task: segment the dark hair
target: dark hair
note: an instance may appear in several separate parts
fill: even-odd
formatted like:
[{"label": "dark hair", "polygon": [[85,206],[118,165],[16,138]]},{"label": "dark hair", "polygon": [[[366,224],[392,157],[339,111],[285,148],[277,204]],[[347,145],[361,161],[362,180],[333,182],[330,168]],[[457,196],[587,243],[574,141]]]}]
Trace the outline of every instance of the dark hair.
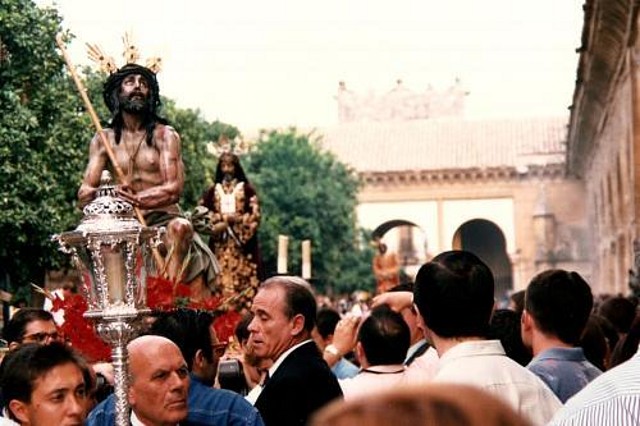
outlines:
[{"label": "dark hair", "polygon": [[368,362],[373,366],[380,365],[402,364],[403,363],[410,345],[410,331],[401,314],[394,311],[387,305],[381,305],[378,307],[374,308],[361,325],[358,331],[358,340],[361,344]]},{"label": "dark hair", "polygon": [[448,251],[440,254],[420,268],[416,277],[414,292],[414,301],[427,326],[439,336],[448,338],[453,337],[485,337],[487,333],[494,302],[494,278],[490,268],[474,254],[464,251]]},{"label": "dark hair", "polygon": [[606,335],[603,326],[610,323],[604,318],[593,313],[589,318],[587,322],[580,340],[579,344],[582,348],[586,359],[603,372],[607,369],[607,361],[610,354],[610,350]]},{"label": "dark hair", "polygon": [[573,345],[578,343],[585,327],[593,306],[593,298],[589,284],[577,273],[556,269],[541,272],[532,279],[526,290],[525,299],[525,309],[533,318],[537,326],[542,332],[555,336],[565,343]]},{"label": "dark hair", "polygon": [[285,293],[285,314],[288,318],[292,318],[296,315],[301,314],[304,318],[304,330],[309,333],[313,330],[315,324],[317,309],[315,298],[311,291],[310,286],[304,279],[294,276],[274,276],[264,281],[261,285],[259,289],[267,289],[273,287],[279,287],[283,289]]},{"label": "dark hair", "polygon": [[637,353],[640,342],[640,316],[637,315],[627,334],[617,342],[611,356],[611,359],[609,368],[612,368],[630,359]]},{"label": "dark hair", "polygon": [[8,408],[10,400],[18,400],[26,403],[30,403],[35,382],[55,367],[71,363],[79,367],[82,373],[87,392],[93,383],[87,362],[74,350],[66,344],[59,342],[53,342],[48,345],[43,345],[32,343],[22,345],[8,353],[3,360],[0,381],[4,406]]},{"label": "dark hair", "polygon": [[250,335],[250,331],[248,329],[249,325],[253,319],[254,315],[251,311],[245,313],[241,319],[237,324],[234,330],[235,336],[240,344],[244,344],[248,339]]},{"label": "dark hair", "polygon": [[223,159],[230,159],[235,168],[235,176],[239,182],[248,182],[246,175],[241,165],[239,157],[237,155],[230,153],[223,153],[219,158],[216,168],[215,175],[215,182],[220,184],[223,180],[224,175],[222,171],[222,167]]},{"label": "dark hair", "polygon": [[139,74],[146,80],[149,86],[149,95],[147,99],[148,107],[148,115],[143,117],[146,133],[146,143],[151,147],[153,139],[153,134],[156,124],[168,124],[167,120],[158,116],[157,113],[161,105],[158,82],[155,74],[148,68],[135,64],[127,64],[108,77],[103,86],[103,98],[106,105],[113,116],[110,126],[114,131],[116,143],[119,143],[123,124],[122,114],[119,96],[123,80],[128,76],[134,74]]},{"label": "dark hair", "polygon": [[522,340],[521,329],[521,316],[515,311],[508,309],[498,309],[493,312],[490,323],[489,333],[488,337],[491,339],[496,339],[500,340],[507,356],[520,364],[525,367],[531,361],[532,355],[525,346]]},{"label": "dark hair", "polygon": [[608,298],[601,303],[598,309],[598,314],[608,319],[615,328],[618,333],[625,333],[629,332],[630,327],[636,316],[636,307],[632,301],[625,297],[621,296],[617,296]]},{"label": "dark hair", "polygon": [[522,314],[524,307],[525,294],[525,290],[519,290],[521,291],[514,292],[510,297],[510,301],[512,301],[515,307],[515,312],[519,314]]},{"label": "dark hair", "polygon": [[213,321],[213,316],[210,312],[184,308],[169,312],[163,313],[151,326],[149,334],[157,335],[167,338],[176,344],[180,350],[187,364],[190,371],[197,351],[201,350],[206,360],[213,363],[213,354],[210,327]]},{"label": "dark hair", "polygon": [[318,310],[316,320],[318,332],[323,339],[327,339],[329,335],[334,334],[337,323],[340,321],[340,314],[334,309],[325,307]]},{"label": "dark hair", "polygon": [[45,310],[37,308],[22,308],[17,311],[5,325],[3,331],[3,336],[7,343],[17,342],[21,342],[24,337],[26,329],[29,323],[36,321],[50,321],[54,323],[54,319],[51,313]]}]

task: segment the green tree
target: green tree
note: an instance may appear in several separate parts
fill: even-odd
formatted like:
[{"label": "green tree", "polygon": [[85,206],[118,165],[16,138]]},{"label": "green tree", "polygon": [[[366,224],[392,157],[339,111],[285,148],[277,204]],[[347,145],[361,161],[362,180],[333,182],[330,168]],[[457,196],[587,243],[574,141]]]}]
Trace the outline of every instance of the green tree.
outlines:
[{"label": "green tree", "polygon": [[83,146],[88,134],[88,119],[82,112],[81,105],[64,71],[63,63],[55,47],[55,35],[61,31],[61,19],[54,9],[39,9],[33,3],[22,0],[0,0],[0,127],[0,232],[3,236],[3,243],[0,247],[0,280],[8,275],[15,288],[31,281],[41,283],[46,269],[58,267],[63,259],[50,239],[51,234],[66,229],[79,218],[73,204],[83,157]]},{"label": "green tree", "polygon": [[[65,69],[62,58],[55,45],[55,36],[62,31],[61,18],[55,9],[38,7],[30,0],[0,0],[0,231],[4,241],[0,248],[0,284],[8,277],[14,292],[28,287],[29,281],[42,285],[45,271],[66,266],[69,260],[50,239],[50,235],[74,228],[82,217],[76,203],[76,195],[87,161],[88,145],[95,131],[74,85]],[[172,100],[163,98],[165,108],[162,112],[181,133],[185,166],[187,172],[183,206],[192,207],[211,180],[216,158],[206,150],[208,141],[217,140],[221,133],[233,139],[239,133],[235,127],[219,122],[209,123],[195,110],[177,108]],[[82,73],[90,97],[103,125],[110,121],[109,113],[102,101],[102,86],[104,75],[85,69]]]},{"label": "green tree", "polygon": [[313,134],[301,135],[293,128],[286,131],[264,132],[254,151],[242,160],[245,171],[256,188],[261,205],[262,217],[259,233],[263,259],[267,273],[272,274],[276,271],[277,253],[277,235],[282,234],[289,235],[289,271],[297,275],[301,269],[301,241],[309,238],[312,242],[312,272],[314,283],[322,290],[339,292],[374,288],[371,266],[372,251],[364,241],[356,226],[355,210],[360,183],[354,171],[338,161],[332,154],[322,151],[317,137]]},{"label": "green tree", "polygon": [[217,161],[216,157],[208,150],[212,142],[218,141],[222,134],[231,140],[240,134],[236,127],[217,121],[211,123],[206,121],[199,110],[177,108],[174,101],[163,97],[163,110],[164,114],[171,124],[177,130],[181,137],[182,149],[186,177],[184,191],[182,199],[182,208],[187,209],[193,208],[206,188],[213,183]]}]

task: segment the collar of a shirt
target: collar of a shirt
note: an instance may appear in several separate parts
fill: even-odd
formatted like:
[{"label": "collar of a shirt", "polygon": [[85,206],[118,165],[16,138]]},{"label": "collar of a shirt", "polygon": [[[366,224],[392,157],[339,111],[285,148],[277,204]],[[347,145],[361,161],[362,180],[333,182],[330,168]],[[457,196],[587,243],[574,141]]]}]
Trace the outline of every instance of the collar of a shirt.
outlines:
[{"label": "collar of a shirt", "polygon": [[500,341],[498,340],[469,340],[467,341],[462,341],[448,350],[441,356],[439,361],[441,365],[456,359],[469,357],[493,355],[504,356],[505,352]]},{"label": "collar of a shirt", "polygon": [[541,352],[536,356],[534,357],[532,361],[550,359],[562,360],[575,361],[581,361],[585,360],[583,349],[579,347],[571,348],[553,347],[555,348],[550,348]]}]

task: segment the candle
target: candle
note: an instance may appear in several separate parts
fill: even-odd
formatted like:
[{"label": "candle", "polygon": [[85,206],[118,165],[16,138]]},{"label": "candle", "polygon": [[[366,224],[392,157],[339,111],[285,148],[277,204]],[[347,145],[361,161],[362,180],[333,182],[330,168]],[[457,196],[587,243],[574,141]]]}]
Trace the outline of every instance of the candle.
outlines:
[{"label": "candle", "polygon": [[125,284],[125,272],[124,259],[120,250],[116,247],[110,247],[106,246],[103,252],[103,256],[109,297],[109,303],[122,302],[124,298]]},{"label": "candle", "polygon": [[307,279],[311,278],[311,240],[303,240],[302,243],[302,278]]},{"label": "candle", "polygon": [[277,274],[286,274],[287,272],[288,241],[288,237],[284,235],[278,235],[278,246],[277,269]]}]

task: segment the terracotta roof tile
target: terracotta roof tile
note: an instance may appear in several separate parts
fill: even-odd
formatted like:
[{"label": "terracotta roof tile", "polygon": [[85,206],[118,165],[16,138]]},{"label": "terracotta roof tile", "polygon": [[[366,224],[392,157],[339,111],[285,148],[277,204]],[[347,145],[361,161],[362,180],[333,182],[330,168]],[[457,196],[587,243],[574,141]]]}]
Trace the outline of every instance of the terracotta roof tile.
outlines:
[{"label": "terracotta roof tile", "polygon": [[342,161],[350,165],[360,172],[384,171],[431,170],[502,167],[514,167],[532,165],[559,164],[565,162],[565,146],[568,118],[479,120],[451,118],[395,122],[346,123],[321,131],[323,147],[332,152]]}]

